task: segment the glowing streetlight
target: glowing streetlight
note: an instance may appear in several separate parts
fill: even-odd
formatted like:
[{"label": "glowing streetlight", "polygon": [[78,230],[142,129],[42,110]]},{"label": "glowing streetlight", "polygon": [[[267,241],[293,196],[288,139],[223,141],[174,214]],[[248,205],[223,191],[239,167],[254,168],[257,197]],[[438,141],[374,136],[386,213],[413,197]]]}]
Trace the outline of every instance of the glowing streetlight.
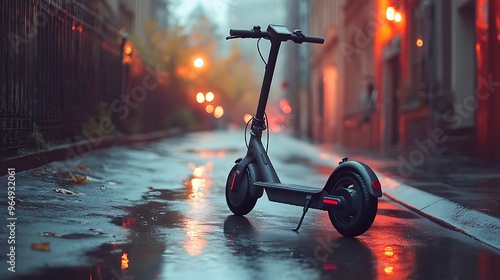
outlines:
[{"label": "glowing streetlight", "polygon": [[395,19],[395,14],[396,12],[394,7],[390,6],[388,8],[387,6],[386,13],[386,18],[387,20],[392,21]]},{"label": "glowing streetlight", "polygon": [[214,112],[214,106],[210,104],[208,105],[207,105],[205,109],[208,114],[210,114]]},{"label": "glowing streetlight", "polygon": [[253,116],[249,114],[245,114],[243,118],[245,123],[248,123],[253,117]]},{"label": "glowing streetlight", "polygon": [[205,96],[202,92],[198,92],[196,96],[196,101],[200,104],[202,104],[205,100]]},{"label": "glowing streetlight", "polygon": [[223,107],[219,106],[217,106],[214,111],[214,117],[217,118],[217,119],[222,117],[224,113]]},{"label": "glowing streetlight", "polygon": [[194,67],[199,68],[203,67],[204,63],[204,62],[203,58],[199,57],[197,58],[193,61],[193,63]]},{"label": "glowing streetlight", "polygon": [[125,48],[125,52],[128,56],[129,55],[132,53],[132,47],[129,45],[128,44]]},{"label": "glowing streetlight", "polygon": [[397,22],[401,22],[402,18],[402,16],[400,12],[396,12],[394,15],[394,21]]},{"label": "glowing streetlight", "polygon": [[416,46],[420,48],[421,47],[422,47],[424,43],[422,39],[418,38],[416,41]]},{"label": "glowing streetlight", "polygon": [[215,97],[213,92],[207,92],[205,96],[205,100],[208,102],[210,102],[214,100],[214,96]]}]

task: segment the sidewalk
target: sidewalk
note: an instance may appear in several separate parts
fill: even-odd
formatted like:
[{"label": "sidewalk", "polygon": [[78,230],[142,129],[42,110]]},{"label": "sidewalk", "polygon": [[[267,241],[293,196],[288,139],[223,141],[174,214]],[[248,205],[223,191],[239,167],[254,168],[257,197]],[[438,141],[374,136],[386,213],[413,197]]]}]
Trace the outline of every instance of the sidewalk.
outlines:
[{"label": "sidewalk", "polygon": [[323,145],[322,149],[331,153],[348,156],[352,160],[358,160],[366,163],[375,170],[381,182],[384,195],[404,205],[437,222],[453,228],[477,239],[500,250],[500,165],[492,166],[473,158],[462,156],[451,156],[430,155],[423,158],[419,158],[416,151],[412,159],[407,155],[386,156],[374,153],[366,153],[354,152],[339,146],[331,147]]},{"label": "sidewalk", "polygon": [[[341,158],[346,156],[353,160],[358,160],[366,163],[375,170],[381,182],[384,195],[404,205],[437,222],[453,228],[495,248],[500,249],[500,167],[487,165],[475,159],[455,156],[430,156],[419,162],[400,155],[389,157],[374,153],[348,151],[343,147],[327,145],[315,146],[307,142],[293,138],[283,133],[271,135],[279,140],[271,140],[271,146],[282,141],[290,142],[290,145],[313,152],[311,158],[328,165],[329,169],[324,172],[331,172],[330,166],[334,167]],[[42,154],[43,161],[47,163],[57,160],[63,160],[67,157],[61,157],[68,148],[61,148],[60,151]],[[115,144],[129,144],[135,142],[157,140],[167,136],[163,134],[144,137],[137,137],[126,141],[122,139]],[[32,156],[2,162],[1,166],[17,166],[19,162],[28,162],[33,161]],[[101,148],[111,146],[112,142],[98,147]],[[228,137],[235,133],[242,136],[239,132],[229,132]],[[328,153],[328,159],[320,158]],[[18,167],[16,171],[20,172],[22,168]],[[34,168],[27,165],[25,169]]]}]

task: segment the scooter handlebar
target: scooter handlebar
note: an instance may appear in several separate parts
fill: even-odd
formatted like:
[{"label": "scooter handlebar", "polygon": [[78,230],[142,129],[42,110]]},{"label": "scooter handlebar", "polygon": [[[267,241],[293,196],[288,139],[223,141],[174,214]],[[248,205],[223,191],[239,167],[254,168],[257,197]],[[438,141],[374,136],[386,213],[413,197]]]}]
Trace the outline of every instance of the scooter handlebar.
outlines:
[{"label": "scooter handlebar", "polygon": [[[266,38],[271,39],[271,34],[266,31],[262,31],[259,26],[254,26],[254,28],[250,30],[230,29],[229,36],[225,39],[244,38]],[[291,40],[296,43],[301,44],[304,42],[309,43],[313,43],[322,44],[324,43],[324,39],[320,37],[306,36],[302,34],[301,30],[297,29],[290,36],[285,39],[281,41]]]},{"label": "scooter handlebar", "polygon": [[255,28],[250,30],[230,29],[230,33],[231,37],[236,38],[268,38],[269,36],[268,32],[262,31],[259,29],[255,29]]},{"label": "scooter handlebar", "polygon": [[294,34],[293,36],[292,34],[291,40],[296,43],[298,43],[300,44],[304,42],[309,43],[323,44],[324,42],[324,38],[319,37],[307,36],[300,34]]},{"label": "scooter handlebar", "polygon": [[305,36],[305,38],[304,42],[312,43],[323,44],[324,42],[324,38],[318,37],[309,36]]}]

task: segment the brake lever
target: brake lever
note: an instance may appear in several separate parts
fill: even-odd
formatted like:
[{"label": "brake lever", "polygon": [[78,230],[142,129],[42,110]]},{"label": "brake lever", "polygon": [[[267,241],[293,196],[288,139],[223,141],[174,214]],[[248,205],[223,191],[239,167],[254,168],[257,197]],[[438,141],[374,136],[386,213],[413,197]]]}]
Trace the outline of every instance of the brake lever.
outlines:
[{"label": "brake lever", "polygon": [[239,38],[241,38],[241,36],[231,35],[232,36],[227,36],[226,39],[227,40]]}]

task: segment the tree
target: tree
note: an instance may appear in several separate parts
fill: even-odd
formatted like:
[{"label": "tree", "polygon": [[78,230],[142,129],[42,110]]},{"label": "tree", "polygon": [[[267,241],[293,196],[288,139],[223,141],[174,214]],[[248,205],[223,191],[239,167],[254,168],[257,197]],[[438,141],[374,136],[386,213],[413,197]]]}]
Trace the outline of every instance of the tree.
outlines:
[{"label": "tree", "polygon": [[[154,21],[149,23],[145,26],[146,34],[146,39],[131,38],[135,45],[147,63],[157,70],[168,73],[168,90],[174,100],[168,105],[168,110],[184,110],[183,116],[186,117],[186,110],[191,111],[196,120],[200,123],[212,120],[205,111],[205,106],[196,103],[196,94],[201,91],[205,93],[211,91],[215,93],[214,105],[219,105],[232,110],[225,110],[225,116],[231,122],[242,123],[244,113],[251,113],[257,102],[258,84],[253,73],[253,69],[249,60],[244,58],[237,44],[232,44],[230,53],[225,56],[218,54],[218,47],[213,25],[205,16],[201,15],[189,31],[186,27],[174,25],[161,29]],[[193,67],[193,60],[200,55],[206,63],[202,68]]]}]

